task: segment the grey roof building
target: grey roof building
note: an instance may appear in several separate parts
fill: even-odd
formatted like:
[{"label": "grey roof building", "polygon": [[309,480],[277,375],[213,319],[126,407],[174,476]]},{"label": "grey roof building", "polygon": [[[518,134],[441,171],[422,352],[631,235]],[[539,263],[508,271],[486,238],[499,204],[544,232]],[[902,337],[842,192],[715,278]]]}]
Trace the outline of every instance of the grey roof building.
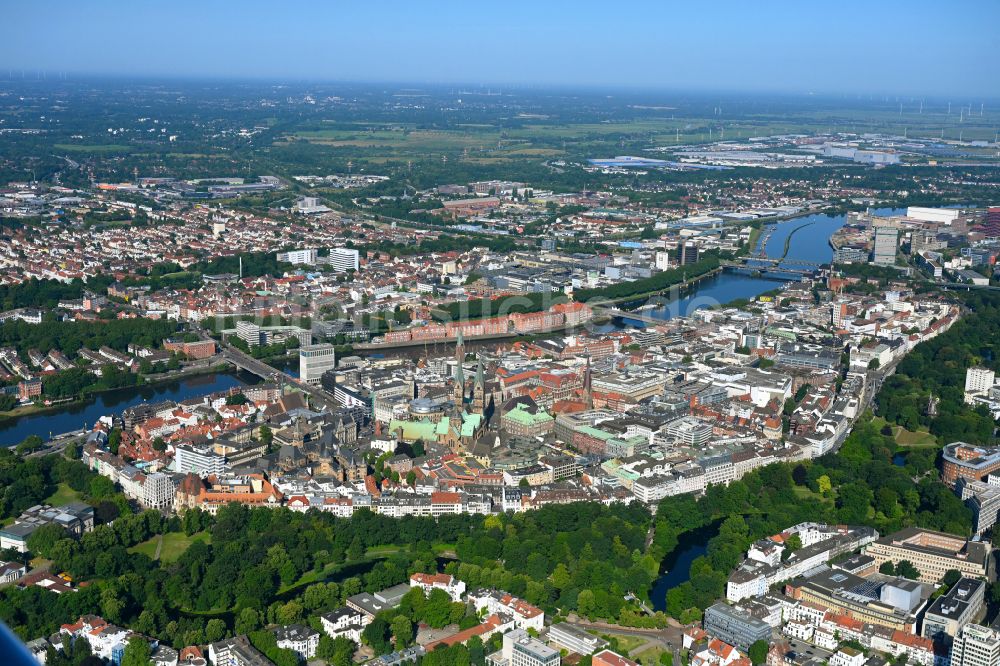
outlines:
[{"label": "grey roof building", "polygon": [[968,578],[961,578],[948,592],[934,601],[925,613],[921,630],[921,636],[929,638],[942,645],[949,645],[964,626],[977,619],[984,607],[986,585],[984,581]]},{"label": "grey roof building", "polygon": [[402,598],[410,589],[409,584],[400,584],[372,594],[364,593],[354,595],[346,599],[347,606],[367,615],[373,617],[380,612],[389,608],[393,608],[401,602]]},{"label": "grey roof building", "polygon": [[717,603],[705,610],[703,623],[705,631],[733,646],[745,651],[755,642],[759,640],[769,641],[772,630],[770,625],[746,612],[723,603]]}]

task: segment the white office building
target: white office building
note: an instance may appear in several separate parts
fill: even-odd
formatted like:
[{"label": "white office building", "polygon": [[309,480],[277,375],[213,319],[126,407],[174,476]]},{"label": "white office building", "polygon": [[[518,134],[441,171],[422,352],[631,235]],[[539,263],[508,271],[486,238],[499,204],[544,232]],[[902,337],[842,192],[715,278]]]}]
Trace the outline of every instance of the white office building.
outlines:
[{"label": "white office building", "polygon": [[448,574],[428,574],[419,572],[411,575],[409,583],[411,587],[419,587],[423,590],[425,594],[429,595],[433,589],[440,589],[447,593],[453,602],[460,602],[466,590],[466,584],[459,580]]},{"label": "white office building", "polygon": [[146,476],[144,481],[141,485],[141,490],[138,500],[144,507],[159,510],[165,510],[172,507],[176,492],[176,488],[170,476],[161,472],[156,472]]},{"label": "white office building", "polygon": [[324,632],[333,639],[342,636],[359,643],[364,626],[370,622],[372,618],[354,609],[345,606],[320,616]]},{"label": "white office building", "polygon": [[324,343],[320,344],[302,346],[299,350],[300,370],[300,379],[305,382],[312,383],[318,383],[324,372],[335,368],[335,351],[333,345]]},{"label": "white office building", "polygon": [[352,270],[357,271],[359,268],[359,253],[357,249],[343,248],[331,248],[328,259],[328,263],[335,272],[346,272]]},{"label": "white office building", "polygon": [[237,337],[246,342],[248,346],[259,346],[262,341],[262,332],[260,326],[252,322],[240,320],[236,324],[236,333]]},{"label": "white office building", "polygon": [[292,625],[279,627],[274,631],[278,648],[295,651],[303,661],[311,660],[316,654],[320,638],[320,633],[312,628],[296,624]]},{"label": "white office building", "polygon": [[670,255],[668,251],[657,251],[655,255],[655,269],[663,271],[670,269]]},{"label": "white office building", "polygon": [[179,445],[175,447],[174,471],[181,474],[194,473],[203,478],[212,475],[221,475],[228,469],[225,457],[217,453],[209,446]]},{"label": "white office building", "polygon": [[316,263],[317,255],[317,249],[303,249],[277,253],[277,261],[288,263],[295,265],[312,265]]},{"label": "white office building", "polygon": [[503,635],[503,646],[501,650],[487,657],[487,664],[491,666],[559,666],[561,662],[560,653],[538,640],[530,636],[523,629],[518,629]]},{"label": "white office building", "polygon": [[558,646],[581,655],[589,655],[608,646],[608,641],[567,623],[563,622],[552,625],[550,629],[548,638],[550,643],[554,643]]},{"label": "white office building", "polygon": [[964,627],[954,641],[951,652],[950,666],[1000,666],[1000,634],[989,628],[973,624],[969,624]]}]

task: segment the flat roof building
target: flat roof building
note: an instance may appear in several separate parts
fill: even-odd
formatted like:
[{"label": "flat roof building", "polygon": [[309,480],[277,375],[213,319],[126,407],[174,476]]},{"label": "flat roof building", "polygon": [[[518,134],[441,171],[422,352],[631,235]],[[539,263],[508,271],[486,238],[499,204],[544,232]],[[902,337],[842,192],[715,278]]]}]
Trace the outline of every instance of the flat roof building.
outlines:
[{"label": "flat roof building", "polygon": [[950,487],[954,488],[959,478],[965,478],[971,480],[982,481],[991,473],[1000,469],[1000,447],[987,447],[974,445],[959,441],[951,443],[945,446],[942,452],[942,481]]},{"label": "flat roof building", "polygon": [[299,350],[300,374],[300,380],[309,383],[317,383],[326,371],[335,369],[336,365],[334,345],[325,343],[302,346]]},{"label": "flat roof building", "polygon": [[875,226],[875,231],[872,262],[877,265],[883,265],[890,266],[895,264],[898,242],[898,230],[895,226],[885,225],[884,224]]},{"label": "flat roof building", "polygon": [[486,660],[488,666],[559,666],[561,662],[560,653],[538,640],[531,637],[524,629],[517,629],[504,635],[503,640],[503,646],[501,650],[488,656]]},{"label": "flat roof building", "polygon": [[45,504],[33,506],[22,513],[12,524],[0,529],[0,550],[12,549],[22,553],[29,551],[27,543],[30,537],[38,528],[48,524],[55,524],[64,528],[69,536],[77,538],[94,529],[94,507],[81,502],[78,502],[59,507],[53,507]]},{"label": "flat roof building", "polygon": [[793,599],[813,604],[819,608],[869,624],[879,625],[906,632],[914,632],[917,625],[917,616],[908,609],[893,606],[893,595],[887,595],[888,600],[883,600],[881,593],[882,583],[868,580],[839,569],[832,569],[806,578],[797,579],[786,585],[786,594]]},{"label": "flat roof building", "polygon": [[352,608],[372,618],[381,611],[398,606],[405,594],[411,589],[409,584],[403,583],[375,593],[362,593],[346,598],[347,607]]},{"label": "flat roof building", "polygon": [[345,248],[331,248],[326,261],[335,272],[342,272],[355,271],[359,270],[359,251],[355,249]]},{"label": "flat roof building", "polygon": [[986,578],[990,549],[986,543],[968,541],[964,538],[941,532],[911,527],[879,539],[867,547],[865,553],[875,559],[878,566],[890,560],[895,566],[904,560],[913,564],[920,573],[920,582],[937,583],[950,570],[956,570],[969,577]]},{"label": "flat roof building", "polygon": [[966,625],[977,619],[984,607],[986,582],[967,578],[962,578],[945,594],[935,600],[925,613],[921,630],[921,635],[943,645],[949,645]]},{"label": "flat roof building", "polygon": [[963,628],[953,644],[950,659],[950,666],[1000,666],[1000,633],[992,629],[978,625],[970,624]]},{"label": "flat roof building", "polygon": [[548,635],[549,641],[572,652],[585,656],[607,647],[609,643],[599,637],[567,623],[563,622],[551,626]]},{"label": "flat roof building", "polygon": [[706,609],[703,621],[704,630],[711,635],[727,643],[745,651],[755,642],[759,640],[769,641],[772,631],[771,625],[738,608],[719,602]]}]

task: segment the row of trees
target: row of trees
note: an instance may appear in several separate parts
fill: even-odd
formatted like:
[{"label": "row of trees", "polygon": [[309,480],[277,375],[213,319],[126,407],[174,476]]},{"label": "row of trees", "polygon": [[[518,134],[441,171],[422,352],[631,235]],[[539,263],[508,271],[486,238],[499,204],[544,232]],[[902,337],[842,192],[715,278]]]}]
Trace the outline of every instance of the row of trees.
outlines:
[{"label": "row of trees", "polygon": [[583,289],[575,291],[575,298],[580,301],[586,301],[597,298],[612,299],[619,299],[633,297],[638,297],[666,290],[687,280],[709,273],[719,267],[719,257],[713,254],[708,254],[692,264],[660,272],[649,278],[620,283],[606,287],[590,289]]}]

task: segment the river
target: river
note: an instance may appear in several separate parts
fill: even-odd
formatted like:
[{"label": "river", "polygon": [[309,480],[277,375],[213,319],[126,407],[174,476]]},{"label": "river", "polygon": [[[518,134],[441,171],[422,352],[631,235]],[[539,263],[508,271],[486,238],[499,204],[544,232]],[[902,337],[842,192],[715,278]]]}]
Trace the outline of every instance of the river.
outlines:
[{"label": "river", "polygon": [[[96,394],[84,402],[78,402],[61,409],[27,415],[0,423],[0,446],[10,446],[18,444],[31,434],[45,438],[84,427],[90,429],[100,417],[107,415],[120,415],[125,409],[144,402],[156,402],[168,400],[181,401],[219,391],[227,390],[235,386],[256,384],[262,380],[254,375],[241,371],[229,371],[193,376],[181,380],[115,390]],[[298,377],[299,365],[297,356],[293,355],[288,357],[271,361],[270,364],[294,377]]]},{"label": "river", "polygon": [[[770,224],[765,226],[760,237],[764,245],[764,254],[770,258],[783,258],[790,262],[830,263],[834,252],[829,242],[830,237],[846,223],[846,215],[813,214]],[[741,299],[750,299],[781,287],[785,281],[732,273],[723,272],[698,284],[679,298],[663,306],[648,310],[643,314],[666,320],[681,316],[689,316],[699,309],[715,307]],[[882,216],[904,214],[906,209],[883,208],[874,210],[874,214]],[[787,240],[788,252],[784,252]]]},{"label": "river", "polygon": [[47,439],[53,435],[93,426],[100,417],[113,414],[120,415],[125,409],[144,402],[155,402],[167,400],[181,401],[218,391],[226,390],[235,386],[254,384],[260,381],[256,376],[242,372],[221,372],[191,376],[180,380],[114,390],[96,394],[85,401],[52,411],[26,415],[0,423],[0,446],[10,446],[19,443],[32,434]]},{"label": "river", "polygon": [[[816,214],[785,221],[766,227],[761,238],[766,239],[765,252],[768,257],[779,258],[784,254],[786,259],[818,263],[830,263],[833,251],[829,243],[830,236],[845,223],[847,217]],[[688,316],[700,308],[712,307],[739,299],[751,298],[780,287],[784,282],[732,273],[723,273],[700,283],[690,292],[663,307],[650,310],[643,313],[659,318],[668,319],[679,316]],[[667,591],[689,580],[690,567],[694,560],[707,552],[708,541],[719,531],[717,523],[681,535],[679,544],[661,563],[660,576],[656,579],[650,592],[650,599],[654,610],[665,610]],[[903,209],[877,209],[875,213],[882,216],[904,214]],[[788,240],[788,253],[784,252]],[[893,459],[896,464],[903,462]]]}]

